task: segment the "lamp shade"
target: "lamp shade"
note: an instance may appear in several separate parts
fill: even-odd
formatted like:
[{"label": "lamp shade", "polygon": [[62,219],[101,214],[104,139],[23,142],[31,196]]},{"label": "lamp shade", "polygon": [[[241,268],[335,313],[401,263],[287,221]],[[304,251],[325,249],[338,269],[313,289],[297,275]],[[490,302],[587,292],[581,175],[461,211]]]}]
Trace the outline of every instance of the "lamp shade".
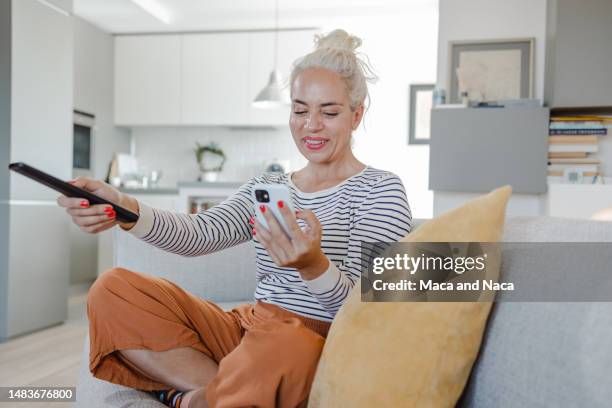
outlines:
[{"label": "lamp shade", "polygon": [[279,74],[277,70],[273,70],[270,75],[268,83],[257,95],[253,102],[253,106],[259,108],[278,108],[289,104],[289,98],[286,90],[282,89],[279,79]]}]

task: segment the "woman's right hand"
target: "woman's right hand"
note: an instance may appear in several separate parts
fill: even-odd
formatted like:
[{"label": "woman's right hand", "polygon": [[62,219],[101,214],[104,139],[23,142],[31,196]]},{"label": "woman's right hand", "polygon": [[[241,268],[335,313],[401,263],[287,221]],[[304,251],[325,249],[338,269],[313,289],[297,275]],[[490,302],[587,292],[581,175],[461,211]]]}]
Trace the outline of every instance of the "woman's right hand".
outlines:
[{"label": "woman's right hand", "polygon": [[[87,199],[61,195],[57,200],[58,204],[62,207],[66,208],[66,212],[71,215],[73,221],[79,228],[85,232],[94,234],[112,228],[115,224],[120,224],[124,230],[132,227],[135,223],[128,224],[117,221],[115,212],[112,206],[107,204],[98,204],[90,205]],[[120,192],[108,184],[99,180],[87,177],[79,177],[68,182],[73,185],[132,211],[138,214],[138,206],[136,200],[129,196]]]}]

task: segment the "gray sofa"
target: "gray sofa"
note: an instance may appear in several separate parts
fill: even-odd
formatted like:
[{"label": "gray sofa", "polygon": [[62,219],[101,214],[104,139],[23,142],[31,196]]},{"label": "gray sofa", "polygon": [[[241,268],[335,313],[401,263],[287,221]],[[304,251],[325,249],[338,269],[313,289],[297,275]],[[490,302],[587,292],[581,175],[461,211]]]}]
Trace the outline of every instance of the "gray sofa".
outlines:
[{"label": "gray sofa", "polygon": [[[492,311],[479,357],[458,407],[541,407],[552,406],[575,407],[608,407],[612,397],[612,303],[605,302],[559,303],[497,302]],[[236,304],[250,301],[255,284],[253,269],[253,247],[248,244],[201,258],[184,258],[163,252],[136,240],[128,234],[117,231],[115,235],[115,265],[168,278],[195,294],[222,303],[227,309]],[[520,217],[507,219],[504,237],[505,242],[612,242],[612,223],[539,217],[535,218]],[[77,386],[77,407],[89,408],[126,407],[164,407],[145,393],[112,384],[93,378],[87,368],[88,339],[86,339],[82,365]],[[521,257],[521,253],[511,253],[503,258],[502,275],[517,284],[533,278],[533,271],[540,270],[543,279],[559,279],[577,272],[589,278],[589,264],[582,271],[545,269],[547,260],[536,256],[515,264],[509,257]]]}]

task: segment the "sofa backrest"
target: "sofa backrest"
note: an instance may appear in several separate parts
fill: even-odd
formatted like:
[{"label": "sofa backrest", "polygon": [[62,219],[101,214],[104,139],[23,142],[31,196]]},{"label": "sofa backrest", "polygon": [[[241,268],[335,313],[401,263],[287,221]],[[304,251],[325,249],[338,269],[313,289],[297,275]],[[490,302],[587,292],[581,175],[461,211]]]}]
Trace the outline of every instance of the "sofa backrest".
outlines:
[{"label": "sofa backrest", "polygon": [[135,271],[143,272],[170,280],[191,293],[202,298],[216,302],[231,302],[252,301],[256,284],[255,275],[255,250],[251,242],[244,243],[226,250],[199,257],[185,257],[167,252],[139,240],[130,234],[116,228],[114,232],[114,265]]},{"label": "sofa backrest", "polygon": [[[610,347],[612,336],[612,302],[580,302],[576,303],[548,302],[497,302],[491,313],[478,360],[474,366],[470,380],[458,405],[462,407],[489,407],[576,406],[601,407],[608,406],[612,400],[612,352]],[[504,237],[505,242],[612,242],[612,222],[574,220],[546,217],[518,217],[507,219]],[[502,259],[502,279],[509,276],[514,283],[534,278],[529,273],[540,268],[548,259],[531,256],[529,260],[517,263]],[[544,279],[548,279],[555,274],[581,273],[584,279],[589,279],[590,266],[586,263],[581,271],[556,271],[549,268]],[[609,273],[612,279],[612,265]]]}]

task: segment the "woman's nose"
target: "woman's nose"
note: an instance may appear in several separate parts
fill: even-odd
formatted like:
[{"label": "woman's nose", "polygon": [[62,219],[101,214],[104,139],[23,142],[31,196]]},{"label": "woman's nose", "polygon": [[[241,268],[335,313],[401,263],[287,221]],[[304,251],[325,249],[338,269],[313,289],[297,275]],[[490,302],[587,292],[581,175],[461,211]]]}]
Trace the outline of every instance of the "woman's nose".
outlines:
[{"label": "woman's nose", "polygon": [[305,124],[307,129],[312,131],[320,129],[322,126],[321,116],[316,113],[310,113],[306,119],[306,124]]}]

